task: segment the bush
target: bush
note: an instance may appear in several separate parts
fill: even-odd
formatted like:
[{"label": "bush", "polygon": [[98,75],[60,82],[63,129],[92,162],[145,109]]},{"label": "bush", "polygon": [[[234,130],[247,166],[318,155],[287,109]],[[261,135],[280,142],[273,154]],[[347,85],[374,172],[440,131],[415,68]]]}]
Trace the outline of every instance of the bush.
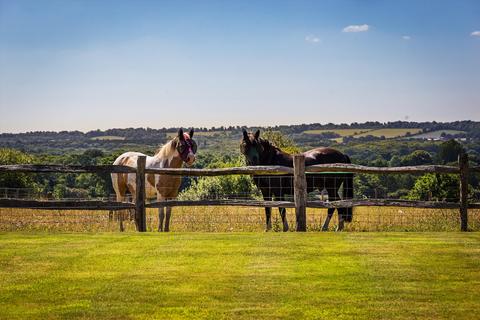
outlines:
[{"label": "bush", "polygon": [[[8,188],[32,188],[36,189],[37,186],[33,178],[33,175],[24,173],[14,172],[10,173],[4,173],[0,174],[0,186]],[[0,148],[0,165],[27,164],[33,163],[34,159],[33,157],[20,151],[12,149],[6,148]]]},{"label": "bush", "polygon": [[459,179],[458,175],[450,174],[425,174],[417,179],[412,189],[409,193],[407,198],[411,200],[422,200],[445,201],[445,200],[459,202]]},{"label": "bush", "polygon": [[[183,190],[179,195],[179,199],[186,200],[208,199],[243,198],[254,199],[258,193],[256,186],[255,186],[251,177],[244,175],[225,175],[227,176],[207,177],[201,177],[195,180],[192,180],[190,186]],[[240,156],[233,160],[225,162],[220,159],[217,161],[210,163],[208,167],[213,168],[219,168],[243,166],[244,164],[243,156]]]}]

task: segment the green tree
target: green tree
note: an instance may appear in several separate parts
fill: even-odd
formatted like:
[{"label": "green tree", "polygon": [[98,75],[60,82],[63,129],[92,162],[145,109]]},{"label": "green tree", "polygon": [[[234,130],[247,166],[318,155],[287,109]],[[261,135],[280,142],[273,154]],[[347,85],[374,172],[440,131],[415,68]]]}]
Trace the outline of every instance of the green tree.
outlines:
[{"label": "green tree", "polygon": [[433,160],[429,152],[422,150],[416,150],[410,154],[403,157],[401,161],[401,165],[406,166],[412,166],[423,165],[432,164]]},{"label": "green tree", "polygon": [[417,179],[413,187],[408,194],[407,198],[411,200],[416,200],[455,201],[459,201],[459,179],[458,175],[448,174],[425,174]]},{"label": "green tree", "polygon": [[[239,198],[254,198],[258,192],[250,176],[240,175],[226,175],[228,176],[206,177],[201,177],[190,182],[190,185],[179,194],[179,199],[187,199],[191,200],[198,199]],[[234,159],[229,161],[223,161],[220,159],[209,164],[208,168],[219,168],[243,166],[245,165],[243,156],[238,156]]]},{"label": "green tree", "polygon": [[439,147],[438,156],[440,161],[444,163],[453,162],[458,160],[458,156],[465,151],[463,147],[460,143],[453,139],[452,139],[442,143]]},{"label": "green tree", "polygon": [[[10,188],[36,188],[37,186],[33,178],[33,174],[29,174],[14,172],[9,173],[0,173],[0,186]],[[34,157],[32,156],[17,150],[6,148],[0,148],[0,165],[27,164],[34,163]]]},{"label": "green tree", "polygon": [[389,166],[392,167],[400,166],[402,162],[401,156],[400,158],[398,155],[393,155],[395,156],[392,156],[389,162]]},{"label": "green tree", "polygon": [[288,153],[293,154],[299,153],[301,151],[299,147],[295,145],[295,143],[287,136],[281,132],[279,131],[275,131],[268,129],[261,134],[261,138],[268,140],[275,145],[275,146]]}]

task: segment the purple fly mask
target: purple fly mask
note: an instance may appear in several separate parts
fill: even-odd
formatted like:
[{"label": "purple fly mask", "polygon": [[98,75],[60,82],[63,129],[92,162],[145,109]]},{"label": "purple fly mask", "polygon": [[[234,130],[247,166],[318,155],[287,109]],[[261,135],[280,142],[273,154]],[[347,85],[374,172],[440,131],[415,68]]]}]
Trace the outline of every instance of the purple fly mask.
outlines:
[{"label": "purple fly mask", "polygon": [[192,139],[191,138],[193,135],[193,129],[192,129],[189,136],[189,134],[183,134],[179,139],[179,141],[177,145],[177,150],[180,155],[181,159],[189,166],[191,166],[195,161],[195,155],[197,151],[197,146],[196,142]]}]

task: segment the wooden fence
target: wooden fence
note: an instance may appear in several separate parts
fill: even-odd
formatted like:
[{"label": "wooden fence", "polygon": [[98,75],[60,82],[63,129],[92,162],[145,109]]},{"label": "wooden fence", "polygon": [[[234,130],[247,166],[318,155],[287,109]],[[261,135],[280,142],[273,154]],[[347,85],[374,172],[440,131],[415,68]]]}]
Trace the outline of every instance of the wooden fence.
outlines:
[{"label": "wooden fence", "polygon": [[[360,206],[389,206],[446,209],[459,209],[460,223],[460,230],[467,231],[468,225],[468,208],[480,208],[480,203],[468,203],[468,177],[470,173],[480,173],[480,167],[469,168],[467,154],[459,155],[458,167],[453,166],[433,165],[397,167],[369,167],[352,164],[324,164],[305,167],[305,159],[303,155],[294,155],[294,168],[278,166],[254,166],[212,169],[191,169],[187,168],[171,169],[150,169],[145,166],[146,157],[138,157],[137,168],[114,165],[84,166],[52,165],[0,165],[0,172],[47,173],[135,173],[137,186],[135,197],[135,203],[95,200],[62,200],[50,201],[15,199],[0,199],[0,207],[17,208],[75,210],[115,210],[134,209],[137,229],[142,232],[146,231],[146,208],[156,208],[168,206],[243,206],[296,208],[296,231],[306,231],[306,208],[340,208]],[[385,174],[421,174],[428,173],[451,174],[458,174],[460,178],[459,192],[460,196],[459,202],[391,200],[367,199],[363,200],[317,201],[307,201],[307,191],[306,173],[325,173],[327,172]],[[170,200],[145,203],[145,174],[150,174],[194,176],[249,175],[293,175],[294,183],[294,201],[225,200]]]}]

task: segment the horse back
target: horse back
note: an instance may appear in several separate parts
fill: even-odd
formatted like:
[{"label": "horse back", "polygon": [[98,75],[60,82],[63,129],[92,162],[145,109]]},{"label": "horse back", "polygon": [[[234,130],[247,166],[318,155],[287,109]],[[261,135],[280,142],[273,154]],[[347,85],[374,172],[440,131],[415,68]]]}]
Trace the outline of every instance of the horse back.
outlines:
[{"label": "horse back", "polygon": [[346,155],[339,151],[335,149],[327,147],[320,147],[304,152],[305,160],[305,164],[306,166],[318,164],[339,163],[350,163],[350,158]]}]

